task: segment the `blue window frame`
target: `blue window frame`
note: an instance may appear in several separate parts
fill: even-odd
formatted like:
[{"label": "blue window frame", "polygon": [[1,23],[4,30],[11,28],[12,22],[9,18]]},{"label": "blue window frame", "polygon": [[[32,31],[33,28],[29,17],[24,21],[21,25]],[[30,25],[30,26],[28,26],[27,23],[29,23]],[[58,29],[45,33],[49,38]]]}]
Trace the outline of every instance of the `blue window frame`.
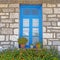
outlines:
[{"label": "blue window frame", "polygon": [[35,44],[37,42],[41,42],[42,44],[42,5],[20,5],[20,23],[19,27],[20,25],[20,30],[19,37],[26,37],[28,39],[28,43],[26,45],[27,48],[31,47],[30,46],[30,44]]}]

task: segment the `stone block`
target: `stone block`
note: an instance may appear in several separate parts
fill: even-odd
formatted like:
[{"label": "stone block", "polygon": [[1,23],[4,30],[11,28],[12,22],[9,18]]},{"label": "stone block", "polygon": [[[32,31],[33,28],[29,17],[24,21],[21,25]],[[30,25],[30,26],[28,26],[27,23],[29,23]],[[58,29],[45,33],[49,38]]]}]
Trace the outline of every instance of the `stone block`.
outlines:
[{"label": "stone block", "polygon": [[0,35],[0,41],[4,41],[5,40],[5,36],[4,35]]},{"label": "stone block", "polygon": [[9,25],[11,26],[9,27],[14,28],[19,28],[19,24],[18,23],[14,23]]},{"label": "stone block", "polygon": [[60,45],[60,41],[53,41],[53,45]]},{"label": "stone block", "polygon": [[15,48],[19,48],[19,46],[18,42],[14,42],[14,46]]},{"label": "stone block", "polygon": [[1,18],[9,18],[9,16],[1,16]]},{"label": "stone block", "polygon": [[0,23],[0,28],[3,27],[5,27],[5,24],[4,23]]},{"label": "stone block", "polygon": [[17,35],[19,34],[19,29],[14,29],[14,34],[18,34]]},{"label": "stone block", "polygon": [[46,3],[43,3],[43,7],[46,7]]},{"label": "stone block", "polygon": [[51,22],[43,22],[43,26],[51,26]]},{"label": "stone block", "polygon": [[47,4],[47,7],[56,7],[56,4]]},{"label": "stone block", "polygon": [[46,15],[43,15],[43,21],[47,21]]},{"label": "stone block", "polygon": [[60,7],[60,4],[57,4],[57,7]]},{"label": "stone block", "polygon": [[8,44],[10,44],[10,42],[1,42],[1,45]]},{"label": "stone block", "polygon": [[6,35],[6,40],[4,41],[9,41],[9,35]]},{"label": "stone block", "polygon": [[19,4],[9,4],[9,7],[14,7],[15,9],[15,7],[19,8]]},{"label": "stone block", "polygon": [[43,8],[43,14],[52,14],[53,13],[53,9],[51,8]]},{"label": "stone block", "polygon": [[60,38],[60,33],[57,33],[57,38]]},{"label": "stone block", "polygon": [[15,8],[15,12],[19,13],[20,9],[19,8]]},{"label": "stone block", "polygon": [[52,22],[60,20],[57,18],[48,18],[48,21],[52,21]]},{"label": "stone block", "polygon": [[43,27],[43,32],[46,32],[46,27]]},{"label": "stone block", "polygon": [[52,26],[57,26],[57,22],[52,22]]},{"label": "stone block", "polygon": [[47,39],[43,39],[43,45],[47,45]]},{"label": "stone block", "polygon": [[48,41],[48,45],[52,45],[52,41]]},{"label": "stone block", "polygon": [[19,18],[19,13],[10,13],[10,18]]},{"label": "stone block", "polygon": [[51,14],[47,16],[50,17],[53,18],[51,17],[56,17],[56,15]]},{"label": "stone block", "polygon": [[14,12],[14,8],[3,8],[2,11],[5,12],[11,12],[9,13]]},{"label": "stone block", "polygon": [[0,15],[9,15],[9,13],[0,13]]},{"label": "stone block", "polygon": [[10,35],[10,41],[18,41],[18,37],[20,36],[16,35]]},{"label": "stone block", "polygon": [[9,4],[0,4],[0,8],[4,7],[4,8],[9,6],[7,5]]},{"label": "stone block", "polygon": [[1,30],[1,34],[13,34],[13,30],[10,28],[2,28]]},{"label": "stone block", "polygon": [[57,25],[60,26],[60,22],[58,22]]},{"label": "stone block", "polygon": [[1,22],[6,23],[10,23],[14,22],[13,19],[8,19],[10,18],[6,19],[1,19]]},{"label": "stone block", "polygon": [[53,33],[44,33],[43,36],[43,38],[53,38]]},{"label": "stone block", "polygon": [[54,14],[60,14],[60,8],[54,8]]},{"label": "stone block", "polygon": [[15,19],[15,22],[19,23],[19,19]]}]

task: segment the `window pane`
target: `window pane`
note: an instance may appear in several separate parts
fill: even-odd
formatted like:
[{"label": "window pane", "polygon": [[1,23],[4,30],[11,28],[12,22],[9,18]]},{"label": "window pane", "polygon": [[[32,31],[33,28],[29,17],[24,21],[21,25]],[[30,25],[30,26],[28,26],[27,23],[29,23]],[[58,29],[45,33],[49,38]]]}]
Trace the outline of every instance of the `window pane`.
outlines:
[{"label": "window pane", "polygon": [[23,19],[23,27],[29,27],[29,19]]},{"label": "window pane", "polygon": [[29,36],[29,28],[23,28],[23,36]]},{"label": "window pane", "polygon": [[32,36],[39,36],[39,29],[37,28],[33,28],[32,34],[34,35]]},{"label": "window pane", "polygon": [[39,13],[38,9],[33,9],[32,12],[33,15],[38,15]]},{"label": "window pane", "polygon": [[33,19],[33,27],[38,27],[39,25],[39,19]]},{"label": "window pane", "polygon": [[34,43],[39,42],[39,37],[33,37],[32,41],[34,42],[31,43],[36,44]]}]

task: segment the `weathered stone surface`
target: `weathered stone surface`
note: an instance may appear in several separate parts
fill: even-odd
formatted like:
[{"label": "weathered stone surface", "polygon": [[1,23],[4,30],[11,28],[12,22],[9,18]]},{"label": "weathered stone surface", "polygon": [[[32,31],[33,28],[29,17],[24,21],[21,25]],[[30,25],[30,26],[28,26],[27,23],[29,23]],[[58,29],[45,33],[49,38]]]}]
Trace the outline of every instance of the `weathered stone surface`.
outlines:
[{"label": "weathered stone surface", "polygon": [[0,28],[3,27],[5,27],[5,23],[1,23],[0,21]]},{"label": "weathered stone surface", "polygon": [[53,45],[60,45],[60,41],[53,41]]},{"label": "weathered stone surface", "polygon": [[51,26],[51,22],[43,22],[43,26]]},{"label": "weathered stone surface", "polygon": [[57,18],[49,18],[48,21],[59,21],[59,19]]},{"label": "weathered stone surface", "polygon": [[53,13],[53,9],[51,8],[43,8],[43,14],[52,14]]},{"label": "weathered stone surface", "polygon": [[19,24],[17,23],[13,23],[15,24],[10,24],[10,27],[13,28],[19,28]]},{"label": "weathered stone surface", "polygon": [[43,27],[43,32],[46,32],[46,27]]},{"label": "weathered stone surface", "polygon": [[9,18],[9,16],[1,16],[1,18]]},{"label": "weathered stone surface", "polygon": [[14,29],[14,34],[18,34],[17,35],[19,34],[19,29]]},{"label": "weathered stone surface", "polygon": [[47,39],[43,39],[43,45],[47,45]]},{"label": "weathered stone surface", "polygon": [[43,36],[43,38],[53,38],[53,33],[44,33]]},{"label": "weathered stone surface", "polygon": [[48,45],[52,45],[52,41],[48,41]]},{"label": "weathered stone surface", "polygon": [[9,35],[6,35],[6,40],[4,41],[9,41],[9,37],[10,39]]},{"label": "weathered stone surface", "polygon": [[8,7],[8,4],[0,4],[0,8],[4,7],[4,8]]},{"label": "weathered stone surface", "polygon": [[1,30],[1,34],[13,34],[12,29],[10,28],[2,28]]},{"label": "weathered stone surface", "polygon": [[10,18],[19,18],[19,13],[10,13]]},{"label": "weathered stone surface", "polygon": [[0,41],[4,41],[5,40],[5,36],[4,35],[0,35]]},{"label": "weathered stone surface", "polygon": [[19,23],[19,19],[15,19],[15,22]]},{"label": "weathered stone surface", "polygon": [[18,42],[14,42],[14,46],[15,48],[19,48],[19,46]]},{"label": "weathered stone surface", "polygon": [[47,4],[47,7],[56,7],[56,4]]},{"label": "weathered stone surface", "polygon": [[51,15],[48,15],[48,17],[56,17],[55,13],[53,16],[53,14],[49,14]]},{"label": "weathered stone surface", "polygon": [[1,11],[0,15],[9,15],[9,13],[2,13]]},{"label": "weathered stone surface", "polygon": [[14,8],[3,8],[2,11],[5,12],[14,12]]},{"label": "weathered stone surface", "polygon": [[4,44],[2,45],[6,44],[10,44],[10,42],[1,42],[1,44]]},{"label": "weathered stone surface", "polygon": [[58,22],[57,25],[60,26],[60,22]]},{"label": "weathered stone surface", "polygon": [[19,8],[19,4],[9,4],[9,7],[15,7]]},{"label": "weathered stone surface", "polygon": [[6,23],[11,23],[15,21],[12,19],[1,19],[1,22]]},{"label": "weathered stone surface", "polygon": [[56,14],[60,14],[60,8],[54,8],[54,13]]},{"label": "weathered stone surface", "polygon": [[46,15],[43,15],[43,21],[47,21],[47,19]]},{"label": "weathered stone surface", "polygon": [[60,38],[60,33],[57,33],[57,38]]},{"label": "weathered stone surface", "polygon": [[10,41],[18,41],[18,35],[10,35]]},{"label": "weathered stone surface", "polygon": [[57,22],[52,22],[52,26],[57,26]]},{"label": "weathered stone surface", "polygon": [[43,8],[46,7],[46,3],[43,3]]}]

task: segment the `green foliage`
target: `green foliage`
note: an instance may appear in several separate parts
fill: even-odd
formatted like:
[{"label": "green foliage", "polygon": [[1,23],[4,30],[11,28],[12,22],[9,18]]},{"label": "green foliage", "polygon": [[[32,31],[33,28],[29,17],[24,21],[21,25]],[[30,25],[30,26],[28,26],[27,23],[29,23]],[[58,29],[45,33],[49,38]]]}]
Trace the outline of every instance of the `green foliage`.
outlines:
[{"label": "green foliage", "polygon": [[18,41],[19,44],[26,44],[28,40],[27,39],[23,37],[24,38],[19,38]]},{"label": "green foliage", "polygon": [[[19,49],[19,50],[15,49],[14,50],[10,50],[9,49],[2,52],[0,52],[0,60],[60,60],[59,56],[60,57],[60,56],[55,49],[52,51],[52,49],[48,50],[47,49],[44,49],[42,48],[42,49]],[[53,51],[55,51],[54,53]],[[55,53],[56,52],[56,53]]]}]

